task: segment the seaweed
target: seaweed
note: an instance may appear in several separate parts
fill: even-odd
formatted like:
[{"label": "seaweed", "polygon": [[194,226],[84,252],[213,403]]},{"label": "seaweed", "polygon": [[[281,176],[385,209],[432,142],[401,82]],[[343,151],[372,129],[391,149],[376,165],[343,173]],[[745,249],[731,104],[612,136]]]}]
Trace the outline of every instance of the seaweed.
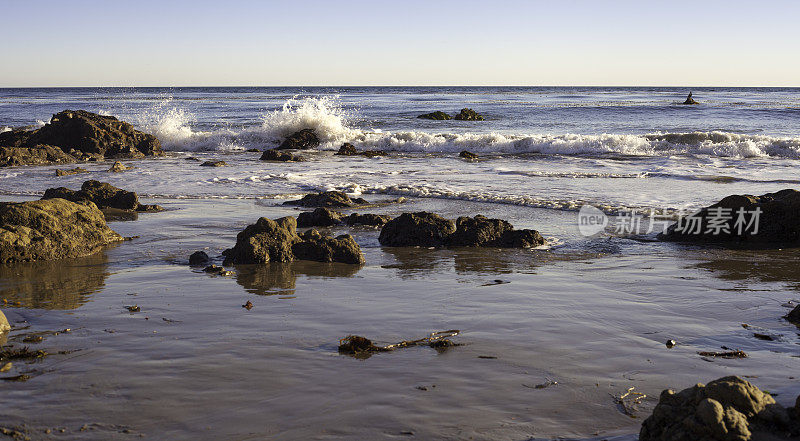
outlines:
[{"label": "seaweed", "polygon": [[49,354],[43,350],[38,350],[32,351],[26,345],[25,347],[17,348],[12,347],[4,348],[0,348],[0,361],[23,359],[34,359],[43,358]]},{"label": "seaweed", "polygon": [[733,350],[735,351],[717,352],[701,351],[697,353],[703,357],[716,357],[729,359],[738,358],[747,358],[748,356],[744,351],[738,350]]},{"label": "seaweed", "polygon": [[612,395],[614,401],[620,408],[624,414],[632,418],[636,418],[635,412],[639,409],[635,407],[640,404],[643,400],[647,398],[646,394],[638,392],[634,392],[635,387],[629,387],[625,393],[618,395]]},{"label": "seaweed", "polygon": [[369,339],[365,337],[356,335],[349,335],[339,340],[339,344],[338,349],[340,353],[356,356],[364,356],[368,357],[377,352],[387,352],[402,348],[417,346],[428,346],[439,351],[445,350],[450,347],[458,345],[447,338],[456,336],[461,332],[458,330],[448,330],[431,333],[428,337],[412,340],[406,340],[396,343],[383,346],[377,346]]}]

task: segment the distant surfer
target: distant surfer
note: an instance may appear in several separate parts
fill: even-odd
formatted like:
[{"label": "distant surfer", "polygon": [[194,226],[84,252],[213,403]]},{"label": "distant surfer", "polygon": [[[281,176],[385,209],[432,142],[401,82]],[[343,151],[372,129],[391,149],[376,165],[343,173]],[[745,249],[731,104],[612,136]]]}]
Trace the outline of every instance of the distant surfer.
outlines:
[{"label": "distant surfer", "polygon": [[700,104],[692,98],[692,92],[690,91],[687,98],[683,103],[685,105],[689,105]]}]

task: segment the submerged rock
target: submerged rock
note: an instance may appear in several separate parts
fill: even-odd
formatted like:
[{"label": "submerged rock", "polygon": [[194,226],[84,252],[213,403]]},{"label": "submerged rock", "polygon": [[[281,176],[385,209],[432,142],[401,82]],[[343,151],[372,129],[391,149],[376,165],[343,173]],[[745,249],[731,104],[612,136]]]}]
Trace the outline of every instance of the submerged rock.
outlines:
[{"label": "submerged rock", "polygon": [[190,255],[189,260],[189,265],[194,266],[204,266],[208,264],[211,260],[208,254],[202,251],[196,251]]},{"label": "submerged rock", "polygon": [[406,246],[414,246],[435,247],[445,245],[447,238],[456,231],[455,223],[436,214],[425,212],[404,213],[385,224],[380,233],[379,239],[380,245],[397,247]]},{"label": "submerged rock", "polygon": [[692,96],[692,93],[690,92],[686,99],[682,104],[685,105],[691,105],[700,104],[694,100]]},{"label": "submerged rock", "polygon": [[490,219],[480,215],[473,217],[460,217],[455,222],[435,214],[424,212],[417,213],[404,213],[400,216],[388,222],[383,228],[379,237],[379,242],[385,246],[421,246],[428,247],[449,246],[480,247],[523,248],[538,246],[545,244],[545,240],[537,230],[515,230],[511,224],[506,221],[498,219]]},{"label": "submerged rock", "polygon": [[110,172],[114,172],[116,173],[125,171],[134,168],[132,167],[126,166],[119,161],[116,161],[108,171]]},{"label": "submerged rock", "polygon": [[276,149],[280,150],[289,149],[310,149],[319,146],[320,141],[313,129],[304,129],[294,133],[285,139]]},{"label": "submerged rock", "polygon": [[50,199],[17,203],[0,203],[0,263],[42,260],[51,260],[89,255],[95,252],[101,247],[124,239],[107,226],[103,214],[93,203],[85,202],[77,203],[62,199]]},{"label": "submerged rock", "polygon": [[200,164],[200,166],[211,167],[216,167],[227,166],[227,162],[220,160],[210,160],[204,162]]},{"label": "submerged rock", "polygon": [[84,173],[88,173],[88,170],[84,169],[80,167],[75,167],[77,168],[69,169],[57,169],[56,172],[56,176],[63,176],[79,174]]},{"label": "submerged rock", "polygon": [[462,159],[473,160],[478,159],[478,155],[474,153],[470,152],[466,150],[464,150],[459,153],[459,157],[464,158]]},{"label": "submerged rock", "polygon": [[[5,167],[27,165],[44,165],[58,163],[73,163],[77,161],[76,158],[63,152],[60,148],[46,145],[39,145],[34,147],[0,147],[0,167]],[[4,132],[8,134],[13,132]]]},{"label": "submerged rock", "polygon": [[327,208],[320,207],[315,209],[313,212],[304,212],[299,215],[297,219],[297,226],[302,228],[319,226],[320,227],[326,227],[336,225],[340,223],[343,216],[342,214],[331,210]]},{"label": "submerged rock", "polygon": [[268,161],[290,162],[293,161],[303,161],[304,158],[300,156],[294,155],[288,152],[283,152],[273,149],[265,150],[259,160]]},{"label": "submerged rock", "polygon": [[800,326],[800,305],[798,305],[789,313],[784,317],[790,322],[798,326]]},{"label": "submerged rock", "polygon": [[297,234],[296,229],[297,224],[294,217],[285,217],[275,220],[261,218],[254,224],[247,227],[237,235],[237,241],[234,247],[223,252],[225,259],[224,265],[275,262],[290,262],[294,260],[309,260],[325,262],[362,263],[364,260],[358,245],[351,236],[345,235],[334,238],[322,235],[315,230],[309,230],[301,236]]},{"label": "submerged rock", "polygon": [[368,203],[367,201],[361,198],[351,198],[345,193],[338,191],[328,191],[315,194],[308,194],[299,200],[284,202],[284,205],[295,205],[305,207],[315,207],[340,208],[351,207]]},{"label": "submerged rock", "polygon": [[714,242],[776,243],[795,244],[800,243],[800,191],[789,189],[760,196],[746,195],[734,195],[726,197],[719,202],[685,218],[668,228],[666,232],[659,235],[660,239],[669,241]]},{"label": "submerged rock", "polygon": [[484,119],[482,116],[472,109],[468,108],[463,108],[459,113],[455,115],[454,120],[470,121],[483,121]]},{"label": "submerged rock", "polygon": [[377,150],[369,150],[360,152],[356,150],[355,146],[349,143],[344,143],[339,150],[335,155],[346,156],[362,156],[370,158],[382,156],[386,156],[388,154],[386,152]]},{"label": "submerged rock", "polygon": [[429,113],[420,115],[416,118],[424,119],[435,120],[452,120],[451,116],[444,112],[440,111],[436,111]]},{"label": "submerged rock", "polygon": [[2,311],[1,309],[0,311],[0,333],[10,331],[11,328],[9,323],[6,317]]},{"label": "submerged rock", "polygon": [[138,197],[136,193],[120,189],[109,184],[94,180],[84,181],[81,190],[76,191],[63,187],[46,189],[42,200],[49,199],[60,198],[75,202],[80,202],[91,201],[101,209],[115,209],[129,211],[143,211],[154,212],[164,210],[159,205],[143,205],[138,202]]},{"label": "submerged rock", "polygon": [[769,439],[793,439],[800,434],[800,421],[781,406],[777,404],[771,396],[739,377],[729,376],[712,381],[707,385],[699,384],[675,394],[672,390],[665,390],[661,395],[652,415],[643,422],[639,437],[640,441],[746,441],[752,439],[753,432],[770,433],[779,437]]},{"label": "submerged rock", "polygon": [[363,214],[353,213],[348,216],[344,218],[344,222],[349,226],[361,225],[372,226],[381,226],[385,224],[391,220],[391,217],[386,215],[380,215],[367,213]]}]

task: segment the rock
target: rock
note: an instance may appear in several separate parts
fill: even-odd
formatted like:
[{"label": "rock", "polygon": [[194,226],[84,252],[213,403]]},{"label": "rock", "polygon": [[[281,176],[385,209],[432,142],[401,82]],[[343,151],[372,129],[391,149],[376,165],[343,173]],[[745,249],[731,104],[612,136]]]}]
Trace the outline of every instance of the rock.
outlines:
[{"label": "rock", "polygon": [[771,396],[739,377],[729,376],[713,381],[707,385],[699,384],[678,393],[668,390],[663,391],[651,416],[644,421],[639,436],[640,441],[679,441],[683,440],[704,441],[749,441],[754,431],[780,434],[797,433],[800,424],[791,422],[787,410],[777,404]]},{"label": "rock", "polygon": [[358,155],[370,158],[378,157],[387,156],[387,152],[378,150],[368,150],[360,152],[359,151]]},{"label": "rock", "polygon": [[478,159],[478,155],[473,153],[466,150],[459,152],[459,157],[469,160],[474,160]]},{"label": "rock", "polygon": [[189,260],[189,265],[194,266],[205,266],[210,262],[210,258],[206,252],[200,251],[196,251],[190,255]]},{"label": "rock", "polygon": [[468,108],[463,108],[459,113],[455,115],[454,120],[470,121],[483,121],[484,119],[482,116],[472,109]]},{"label": "rock", "polygon": [[247,227],[237,235],[237,241],[234,247],[223,252],[225,259],[224,265],[275,262],[291,262],[295,260],[311,260],[325,262],[364,263],[364,260],[358,245],[351,236],[345,235],[334,238],[322,235],[315,230],[309,230],[300,237],[296,232],[296,220],[292,217],[286,217],[276,220],[261,218],[254,224]]},{"label": "rock", "polygon": [[435,112],[420,115],[416,118],[424,119],[435,120],[451,120],[452,118],[447,113],[440,111],[435,111]]},{"label": "rock", "polygon": [[294,155],[288,152],[281,152],[274,149],[265,150],[259,160],[270,161],[278,161],[283,162],[298,161],[302,161],[304,158],[300,156]]},{"label": "rock", "polygon": [[280,150],[289,149],[310,149],[319,146],[320,141],[313,129],[305,129],[294,133],[285,139],[276,149]]},{"label": "rock", "polygon": [[0,309],[0,333],[6,332],[10,331],[11,328],[9,323],[6,317],[2,311]]},{"label": "rock", "polygon": [[792,311],[788,313],[785,317],[788,321],[798,326],[800,326],[800,305],[797,305]]},{"label": "rock", "polygon": [[681,104],[686,105],[691,105],[700,104],[692,98],[692,93],[690,92],[686,100]]},{"label": "rock", "polygon": [[327,191],[314,194],[308,194],[299,200],[284,202],[284,205],[295,205],[305,207],[315,207],[340,208],[351,207],[368,203],[367,201],[361,198],[355,198],[351,199],[347,194],[339,191]]},{"label": "rock", "polygon": [[124,239],[108,227],[101,211],[92,203],[86,202],[76,203],[62,199],[50,199],[17,203],[0,203],[0,263],[42,260],[52,260],[90,255],[105,245]]},{"label": "rock", "polygon": [[153,212],[163,211],[163,208],[157,205],[146,205],[138,203],[138,197],[136,193],[120,189],[109,184],[94,180],[84,181],[80,191],[75,191],[63,187],[46,189],[42,199],[48,199],[59,198],[68,200],[74,202],[80,202],[91,201],[101,209],[114,209],[128,211]]},{"label": "rock", "polygon": [[246,152],[255,153],[261,153],[261,150],[257,148],[249,148],[251,149],[247,149]]},{"label": "rock", "polygon": [[88,173],[88,170],[78,167],[77,168],[69,169],[57,169],[56,172],[56,176],[64,176],[77,174],[84,173]]},{"label": "rock", "polygon": [[396,247],[405,246],[417,246],[430,247],[443,246],[446,242],[447,238],[456,231],[454,222],[432,213],[423,212],[404,213],[384,225],[379,236],[380,245]]},{"label": "rock", "polygon": [[391,220],[391,216],[371,214],[368,213],[364,214],[353,213],[343,219],[345,223],[350,226],[360,225],[375,226],[381,226],[385,224]]},{"label": "rock", "polygon": [[[46,145],[39,145],[34,147],[0,147],[0,167],[5,167],[27,165],[44,165],[56,163],[73,163],[77,161],[75,157],[63,152],[60,148]],[[3,132],[7,134],[12,132]]]},{"label": "rock", "polygon": [[665,233],[658,234],[660,239],[670,241],[705,242],[711,243],[728,242],[769,243],[800,243],[800,191],[787,189],[759,196],[745,195],[734,195],[726,197],[719,202],[696,213],[669,227]]},{"label": "rock", "polygon": [[211,167],[216,167],[227,166],[227,162],[220,160],[209,160],[211,161],[206,161],[201,164],[200,165],[200,166]]},{"label": "rock", "polygon": [[315,209],[313,212],[304,212],[299,215],[297,219],[297,226],[302,228],[319,226],[320,227],[326,227],[339,224],[343,215],[342,214],[331,210],[327,208],[320,207]]},{"label": "rock", "polygon": [[358,154],[358,152],[355,147],[352,144],[348,143],[344,143],[335,155],[348,156],[354,156]]},{"label": "rock", "polygon": [[108,171],[110,172],[114,172],[116,173],[125,171],[134,168],[126,166],[119,161],[116,161]]}]

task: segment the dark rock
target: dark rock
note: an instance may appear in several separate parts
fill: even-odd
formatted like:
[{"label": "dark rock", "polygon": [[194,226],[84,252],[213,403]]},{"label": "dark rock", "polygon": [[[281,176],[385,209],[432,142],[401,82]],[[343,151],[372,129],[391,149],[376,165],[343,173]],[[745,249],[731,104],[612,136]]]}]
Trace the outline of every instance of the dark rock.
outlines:
[{"label": "dark rock", "polygon": [[61,199],[53,199],[14,203],[0,203],[0,263],[42,260],[51,260],[91,255],[105,245],[124,239],[108,227],[102,213],[93,203],[76,203]]},{"label": "dark rock", "polygon": [[[696,213],[669,227],[666,232],[659,235],[660,239],[669,241],[712,242],[778,243],[795,244],[800,242],[800,191],[789,189],[781,191],[760,196],[744,195],[735,195],[726,197],[719,202]],[[750,222],[756,220],[755,211],[759,210],[757,221],[750,226]],[[739,222],[741,212],[743,222]],[[716,227],[718,220],[721,228]],[[757,225],[757,232],[753,228]]]},{"label": "dark rock", "polygon": [[74,202],[81,202],[92,201],[100,210],[111,209],[129,211],[152,212],[163,211],[163,208],[157,205],[146,205],[138,203],[138,197],[136,193],[120,189],[109,184],[94,180],[84,181],[81,190],[75,191],[63,187],[46,189],[42,199],[50,199],[59,198],[68,200]]},{"label": "dark rock", "polygon": [[378,157],[387,156],[387,152],[378,150],[368,150],[360,152],[359,151],[358,155],[370,158]]},{"label": "dark rock", "polygon": [[470,160],[474,160],[478,159],[478,155],[473,153],[466,150],[459,152],[459,157]]},{"label": "dark rock", "polygon": [[305,129],[294,133],[285,139],[276,149],[282,150],[287,149],[310,149],[319,146],[320,141],[313,129]]},{"label": "dark rock", "polygon": [[63,176],[79,174],[84,173],[88,173],[88,170],[78,167],[71,169],[57,169],[56,172],[56,176]]},{"label": "dark rock", "polygon": [[691,105],[700,104],[692,98],[692,93],[690,92],[686,100],[681,104],[686,105]]},{"label": "dark rock", "polygon": [[285,217],[275,221],[265,218],[261,218],[254,224],[247,227],[237,235],[237,244],[232,248],[224,251],[225,265],[274,262],[290,262],[296,259],[326,262],[363,263],[364,261],[357,243],[348,235],[341,236],[334,238],[322,235],[315,230],[309,230],[301,236],[297,236],[295,217]]},{"label": "dark rock", "polygon": [[122,172],[130,169],[134,167],[132,167],[126,166],[117,160],[108,171],[111,172]]},{"label": "dark rock", "polygon": [[[27,165],[44,165],[56,163],[73,163],[77,161],[75,157],[63,152],[60,148],[46,145],[39,145],[34,147],[0,147],[0,167],[5,167]],[[7,134],[13,132],[3,132]]]},{"label": "dark rock", "polygon": [[368,203],[367,201],[361,198],[351,198],[345,193],[338,191],[328,191],[315,194],[308,194],[299,200],[285,202],[284,205],[295,205],[305,207],[315,207],[340,208],[351,207]]},{"label": "dark rock", "polygon": [[156,212],[160,212],[165,210],[162,206],[154,204],[150,205],[140,203],[136,209],[137,212],[150,212],[148,213]]},{"label": "dark rock", "polygon": [[800,305],[797,305],[792,311],[788,313],[785,317],[788,321],[798,326],[800,326]]},{"label": "dark rock", "polygon": [[373,214],[367,213],[363,214],[353,213],[343,219],[345,223],[350,226],[360,225],[375,226],[381,226],[385,224],[391,220],[391,216]]},{"label": "dark rock", "polygon": [[206,161],[199,165],[202,165],[200,166],[212,167],[216,167],[227,166],[227,162],[220,160],[215,160],[211,161]]},{"label": "dark rock", "polygon": [[355,147],[352,144],[348,143],[344,143],[335,155],[348,156],[354,156],[358,154],[358,152]]},{"label": "dark rock", "polygon": [[455,115],[454,120],[470,121],[483,121],[484,119],[482,116],[472,109],[468,108],[463,108],[459,113]]},{"label": "dark rock", "polygon": [[379,236],[380,245],[397,247],[402,246],[415,246],[434,247],[444,245],[448,237],[456,231],[455,222],[432,213],[424,212],[404,213],[384,225]]},{"label": "dark rock", "polygon": [[261,155],[260,160],[269,161],[289,162],[292,161],[302,161],[304,158],[300,156],[294,155],[288,152],[282,152],[274,149],[270,149],[263,152],[262,157]]},{"label": "dark rock", "polygon": [[187,161],[192,161],[199,162],[200,160],[198,158],[194,157],[187,157],[183,159]]},{"label": "dark rock", "polygon": [[210,262],[210,258],[206,252],[200,251],[196,251],[190,255],[189,260],[189,265],[194,266],[202,266],[206,265]]},{"label": "dark rock", "polygon": [[416,118],[424,119],[435,120],[451,120],[452,118],[447,113],[440,111],[435,111],[435,112],[420,115]]},{"label": "dark rock", "polygon": [[796,437],[800,422],[796,421],[792,422],[786,409],[776,403],[771,396],[739,377],[729,376],[711,382],[707,385],[699,384],[678,393],[668,390],[663,391],[651,416],[644,421],[639,436],[640,441],[746,441],[751,439],[754,433],[770,433],[780,435],[780,439],[795,439],[790,437],[793,432]]},{"label": "dark rock", "polygon": [[249,148],[251,149],[247,149],[246,152],[255,153],[260,153],[261,151],[260,149],[256,148]]},{"label": "dark rock", "polygon": [[489,219],[478,214],[474,217],[459,217],[456,221],[456,231],[446,239],[446,245],[451,246],[484,247],[519,248],[524,248],[543,245],[546,241],[536,230],[515,230],[509,222],[498,219]]},{"label": "dark rock", "polygon": [[304,212],[299,214],[297,221],[297,226],[302,228],[309,227],[326,227],[336,225],[340,223],[343,214],[331,210],[327,208],[320,207],[315,209],[313,212]]}]

